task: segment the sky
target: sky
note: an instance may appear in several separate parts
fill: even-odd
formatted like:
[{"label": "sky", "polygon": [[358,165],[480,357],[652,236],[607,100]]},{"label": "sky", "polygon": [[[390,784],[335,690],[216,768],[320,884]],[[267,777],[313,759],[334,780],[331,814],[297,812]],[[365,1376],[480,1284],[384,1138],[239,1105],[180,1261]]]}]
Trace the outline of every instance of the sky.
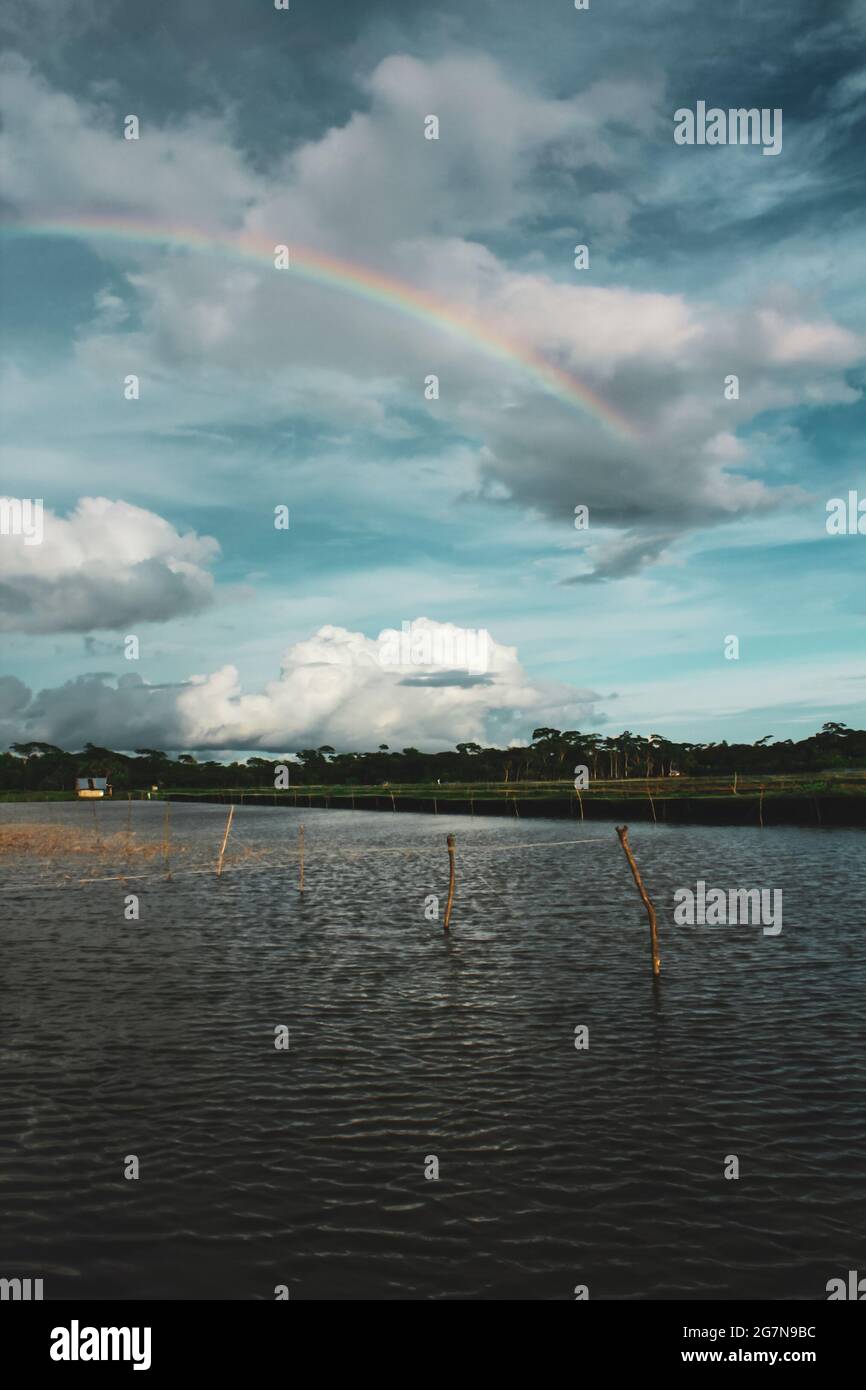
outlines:
[{"label": "sky", "polygon": [[[438,3],[239,0],[37,0],[7,10],[0,26],[0,497],[43,502],[40,543],[8,518],[0,536],[0,748],[17,741],[240,752],[526,742],[536,726],[703,741],[803,738],[831,719],[864,726],[865,534],[829,534],[828,502],[866,495],[863,446],[866,315],[862,185],[866,136],[866,0],[776,0],[708,6],[701,0],[594,0],[581,12],[568,0]],[[676,143],[675,113],[698,106],[781,111],[782,145]],[[482,640],[484,663],[465,657]]]}]

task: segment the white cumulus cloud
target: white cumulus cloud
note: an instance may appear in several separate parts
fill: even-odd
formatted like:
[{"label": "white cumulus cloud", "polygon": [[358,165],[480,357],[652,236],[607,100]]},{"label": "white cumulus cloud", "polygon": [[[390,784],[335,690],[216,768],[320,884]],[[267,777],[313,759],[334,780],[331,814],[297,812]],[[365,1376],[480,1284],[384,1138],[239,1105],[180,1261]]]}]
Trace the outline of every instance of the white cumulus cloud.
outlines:
[{"label": "white cumulus cloud", "polygon": [[[394,747],[449,748],[464,740],[505,746],[515,738],[526,738],[536,724],[572,727],[595,717],[596,691],[530,679],[513,649],[487,635],[485,671],[479,671],[474,660],[458,665],[435,659],[441,652],[477,651],[473,632],[419,616],[410,626],[414,633],[428,636],[435,660],[420,664],[412,659],[392,664],[381,656],[396,634],[386,630],[374,639],[341,627],[327,626],[285,651],[278,676],[257,693],[244,693],[237,669],[229,664],[208,674],[194,675],[180,686],[148,686],[138,675],[82,677],[33,696],[13,677],[0,686],[0,732],[8,742],[35,739],[74,748],[90,740],[121,749],[152,745],[169,749],[261,749],[284,753],[327,743],[340,750],[364,750],[384,742]],[[422,641],[414,651],[423,658],[429,648]]]},{"label": "white cumulus cloud", "polygon": [[208,568],[219,553],[218,543],[210,537],[178,532],[167,520],[151,511],[130,504],[101,497],[83,497],[68,518],[43,508],[41,539],[36,543],[22,533],[0,534],[0,631],[38,633],[119,629],[138,622],[156,622],[199,611],[213,601],[214,581]]}]

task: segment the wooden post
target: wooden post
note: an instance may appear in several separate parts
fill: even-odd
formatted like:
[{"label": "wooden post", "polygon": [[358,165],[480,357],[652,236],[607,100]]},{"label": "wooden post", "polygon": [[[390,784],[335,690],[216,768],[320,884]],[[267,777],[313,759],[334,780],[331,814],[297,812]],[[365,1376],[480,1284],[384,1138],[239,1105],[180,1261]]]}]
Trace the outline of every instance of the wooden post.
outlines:
[{"label": "wooden post", "polygon": [[763,803],[765,790],[765,786],[762,784],[760,788],[759,803],[759,824],[762,829],[764,824],[763,819]]},{"label": "wooden post", "polygon": [[650,928],[652,967],[654,977],[658,977],[660,973],[660,963],[656,915],[655,910],[643,884],[639,870],[628,841],[628,826],[616,827],[616,831],[631,869],[638,890],[647,912]]},{"label": "wooden post", "polygon": [[455,887],[455,838],[454,834],[448,834],[446,839],[449,858],[449,887],[444,919],[444,931],[449,932]]},{"label": "wooden post", "polygon": [[92,817],[94,825],[95,845],[97,849],[101,848],[102,843],[99,830],[99,819],[97,813],[96,800],[91,800],[91,805]]},{"label": "wooden post", "polygon": [[234,806],[232,803],[229,810],[223,838],[218,857],[217,868],[217,877],[221,876],[224,856],[232,823],[234,810]]},{"label": "wooden post", "polygon": [[128,868],[131,857],[132,849],[132,793],[128,791],[128,807],[126,836],[125,853],[125,861]]},{"label": "wooden post", "polygon": [[305,828],[302,823],[299,828],[299,892],[304,893],[304,860],[305,838]]},{"label": "wooden post", "polygon": [[170,802],[166,799],[165,805],[163,831],[163,856],[167,879],[171,879],[170,866]]}]

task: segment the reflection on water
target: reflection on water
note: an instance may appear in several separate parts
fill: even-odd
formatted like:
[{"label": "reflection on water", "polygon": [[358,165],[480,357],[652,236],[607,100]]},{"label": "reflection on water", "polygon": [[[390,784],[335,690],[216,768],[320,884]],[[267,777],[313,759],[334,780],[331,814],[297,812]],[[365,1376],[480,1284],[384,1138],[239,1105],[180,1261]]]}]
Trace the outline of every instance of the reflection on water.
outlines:
[{"label": "reflection on water", "polygon": [[[1,1275],[44,1277],[47,1297],[272,1298],[275,1284],[288,1284],[292,1298],[572,1298],[575,1284],[588,1284],[591,1297],[825,1298],[825,1282],[865,1262],[863,1010],[866,876],[860,831],[633,827],[630,840],[659,911],[663,980],[653,987],[645,916],[611,825],[237,808],[233,843],[269,856],[212,873],[57,888],[58,871],[0,857]],[[674,927],[673,890],[701,879],[714,885],[783,887],[785,929],[775,938],[754,927]],[[219,807],[172,807],[174,866],[215,858],[226,813]],[[446,831],[458,835],[458,892],[450,940],[423,914],[426,897],[447,892]],[[0,806],[1,820],[80,821],[90,807]],[[162,807],[135,803],[135,828],[159,839]],[[124,829],[126,804],[99,806],[101,832]],[[306,824],[306,893],[297,895],[296,834]],[[124,920],[124,898],[139,893],[140,921]],[[740,1181],[723,1179],[726,1156],[739,1156]],[[426,1156],[439,1157],[440,1181],[424,1180]],[[124,1159],[139,1157],[140,1180],[123,1179]],[[274,1049],[276,1026],[290,1028],[289,1051]],[[589,1050],[575,1050],[576,1026],[589,1027]],[[417,851],[348,856],[370,846]]]}]

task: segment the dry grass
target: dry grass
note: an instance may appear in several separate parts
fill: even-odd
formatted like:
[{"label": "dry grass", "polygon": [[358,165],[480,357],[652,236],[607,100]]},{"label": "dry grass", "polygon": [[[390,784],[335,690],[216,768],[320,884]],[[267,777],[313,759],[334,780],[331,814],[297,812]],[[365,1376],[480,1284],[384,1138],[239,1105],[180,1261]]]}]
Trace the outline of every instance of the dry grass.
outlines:
[{"label": "dry grass", "polygon": [[[131,830],[102,835],[93,824],[70,825],[55,823],[8,824],[0,822],[0,855],[43,862],[87,856],[90,861],[116,868],[122,872],[140,864],[164,857],[164,847],[161,837],[144,839]],[[225,857],[226,867],[265,860],[272,851],[269,847],[256,847],[230,842]],[[201,845],[198,854],[190,860],[187,846],[169,841],[169,860],[174,867],[181,862],[188,867],[200,862],[203,867],[216,861],[217,847],[203,854]]]},{"label": "dry grass", "polygon": [[29,824],[0,824],[0,854],[24,855],[42,859],[84,854],[108,861],[120,861],[134,857],[148,859],[161,853],[161,843],[154,841],[143,842],[132,832],[120,832],[103,836],[97,833],[92,826],[71,826],[51,823]]}]

